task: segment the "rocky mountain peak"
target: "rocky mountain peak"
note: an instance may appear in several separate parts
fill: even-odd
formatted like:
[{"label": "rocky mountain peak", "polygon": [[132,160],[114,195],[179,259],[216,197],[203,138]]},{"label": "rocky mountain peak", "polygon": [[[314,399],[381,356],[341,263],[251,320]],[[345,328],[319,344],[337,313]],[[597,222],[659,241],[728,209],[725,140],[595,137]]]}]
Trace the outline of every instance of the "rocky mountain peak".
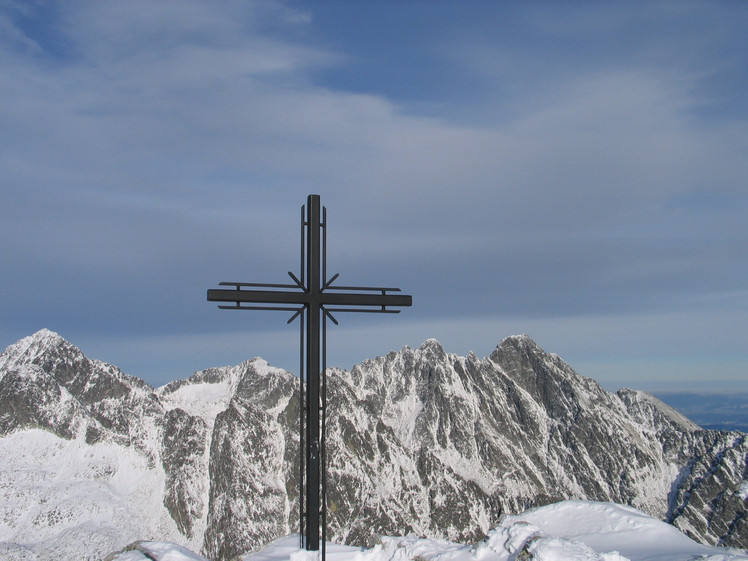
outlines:
[{"label": "rocky mountain peak", "polygon": [[[0,407],[7,410],[24,410],[30,424],[45,427],[66,438],[85,429],[87,441],[96,441],[105,437],[118,442],[127,442],[142,448],[151,458],[155,453],[147,442],[148,423],[152,422],[153,415],[162,415],[164,410],[150,385],[138,378],[126,375],[116,366],[86,357],[80,349],[53,331],[44,329],[9,346],[0,356]],[[5,422],[6,427],[17,427],[9,422]]]},{"label": "rocky mountain peak", "polygon": [[504,338],[495,348],[490,357],[495,362],[499,362],[499,357],[515,356],[519,357],[522,356],[526,357],[532,355],[545,354],[542,348],[540,348],[530,336],[525,333],[520,335],[515,335]]},{"label": "rocky mountain peak", "polygon": [[440,342],[432,338],[424,341],[418,349],[418,351],[425,360],[442,361],[447,358],[447,354]]},{"label": "rocky mountain peak", "polygon": [[[0,371],[24,365],[34,365],[39,367],[68,389],[72,395],[86,399],[86,394],[92,391],[96,394],[96,388],[109,385],[117,386],[117,391],[128,393],[132,388],[144,392],[150,392],[154,389],[141,379],[127,375],[115,366],[96,359],[90,359],[77,347],[58,334],[47,329],[43,329],[30,336],[26,337],[11,345],[0,355]],[[96,400],[96,395],[87,396]]]},{"label": "rocky mountain peak", "polygon": [[446,354],[442,345],[437,339],[433,338],[429,338],[423,342],[420,346],[418,350],[424,353],[432,353],[436,356],[441,357],[445,356]]},{"label": "rocky mountain peak", "polygon": [[37,364],[44,362],[48,363],[52,360],[59,360],[62,356],[75,361],[83,353],[56,333],[45,328],[10,345],[0,355],[0,369],[13,367],[25,364]]}]

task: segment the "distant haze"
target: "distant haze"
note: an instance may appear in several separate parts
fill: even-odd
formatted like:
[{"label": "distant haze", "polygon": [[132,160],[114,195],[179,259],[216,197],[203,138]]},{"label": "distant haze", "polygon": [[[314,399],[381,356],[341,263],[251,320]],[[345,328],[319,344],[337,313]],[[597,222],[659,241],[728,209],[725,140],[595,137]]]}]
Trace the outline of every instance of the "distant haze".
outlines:
[{"label": "distant haze", "polygon": [[655,392],[656,396],[705,429],[725,430],[735,430],[748,433],[748,393],[724,393]]}]

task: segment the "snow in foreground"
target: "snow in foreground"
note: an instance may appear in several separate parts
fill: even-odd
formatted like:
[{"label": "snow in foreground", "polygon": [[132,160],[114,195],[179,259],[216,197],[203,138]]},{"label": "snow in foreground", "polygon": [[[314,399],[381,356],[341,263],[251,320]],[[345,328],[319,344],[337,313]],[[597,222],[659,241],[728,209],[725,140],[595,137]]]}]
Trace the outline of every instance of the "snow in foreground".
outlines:
[{"label": "snow in foreground", "polygon": [[[566,501],[531,510],[521,515],[507,516],[498,527],[491,531],[485,540],[472,546],[415,537],[383,538],[381,544],[369,549],[328,544],[326,557],[331,561],[405,561],[416,559],[427,561],[691,561],[748,561],[748,551],[723,549],[698,544],[673,527],[631,508],[609,503],[582,501]],[[116,555],[112,561],[206,561],[202,557],[178,546],[161,542],[141,542],[138,549]],[[240,561],[314,561],[318,554],[299,549],[298,536],[289,536],[274,542],[261,551],[243,556]]]}]

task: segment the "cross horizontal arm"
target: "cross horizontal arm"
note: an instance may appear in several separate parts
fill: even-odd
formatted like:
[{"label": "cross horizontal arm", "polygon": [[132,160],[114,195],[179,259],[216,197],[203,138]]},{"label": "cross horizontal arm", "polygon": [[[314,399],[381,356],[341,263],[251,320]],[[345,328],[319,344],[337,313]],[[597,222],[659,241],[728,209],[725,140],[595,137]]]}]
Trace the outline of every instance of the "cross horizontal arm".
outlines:
[{"label": "cross horizontal arm", "polygon": [[208,301],[229,302],[288,304],[307,304],[310,300],[310,294],[301,292],[266,290],[249,290],[209,289],[207,295]]},{"label": "cross horizontal arm", "polygon": [[341,306],[370,306],[385,307],[389,306],[404,307],[408,307],[412,305],[412,298],[410,295],[394,294],[376,294],[354,293],[323,292],[320,296],[320,303],[324,305]]},{"label": "cross horizontal arm", "polygon": [[304,292],[268,290],[214,289],[209,289],[207,295],[208,301],[224,302],[266,304],[311,304],[339,306],[371,306],[383,308],[388,307],[408,307],[412,305],[412,299],[411,295],[392,294],[343,293],[335,292],[320,292],[316,295]]}]

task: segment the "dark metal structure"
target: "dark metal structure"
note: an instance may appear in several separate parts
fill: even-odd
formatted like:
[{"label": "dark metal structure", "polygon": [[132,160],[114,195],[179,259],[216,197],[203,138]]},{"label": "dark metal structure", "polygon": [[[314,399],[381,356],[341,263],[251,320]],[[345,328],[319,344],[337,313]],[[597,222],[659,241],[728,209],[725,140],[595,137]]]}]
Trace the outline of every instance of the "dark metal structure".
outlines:
[{"label": "dark metal structure", "polygon": [[299,477],[300,495],[300,529],[302,544],[307,550],[318,551],[322,540],[322,555],[324,560],[326,537],[326,484],[325,461],[326,383],[326,319],[338,323],[333,313],[344,312],[400,313],[394,307],[412,306],[412,296],[399,294],[398,288],[333,286],[338,274],[328,279],[326,268],[326,209],[321,207],[319,195],[309,195],[301,217],[301,273],[299,277],[288,271],[292,284],[267,284],[232,282],[221,282],[219,286],[229,286],[234,288],[210,289],[207,294],[208,301],[230,302],[234,305],[220,305],[220,309],[292,311],[288,324],[300,317],[300,469]]}]

